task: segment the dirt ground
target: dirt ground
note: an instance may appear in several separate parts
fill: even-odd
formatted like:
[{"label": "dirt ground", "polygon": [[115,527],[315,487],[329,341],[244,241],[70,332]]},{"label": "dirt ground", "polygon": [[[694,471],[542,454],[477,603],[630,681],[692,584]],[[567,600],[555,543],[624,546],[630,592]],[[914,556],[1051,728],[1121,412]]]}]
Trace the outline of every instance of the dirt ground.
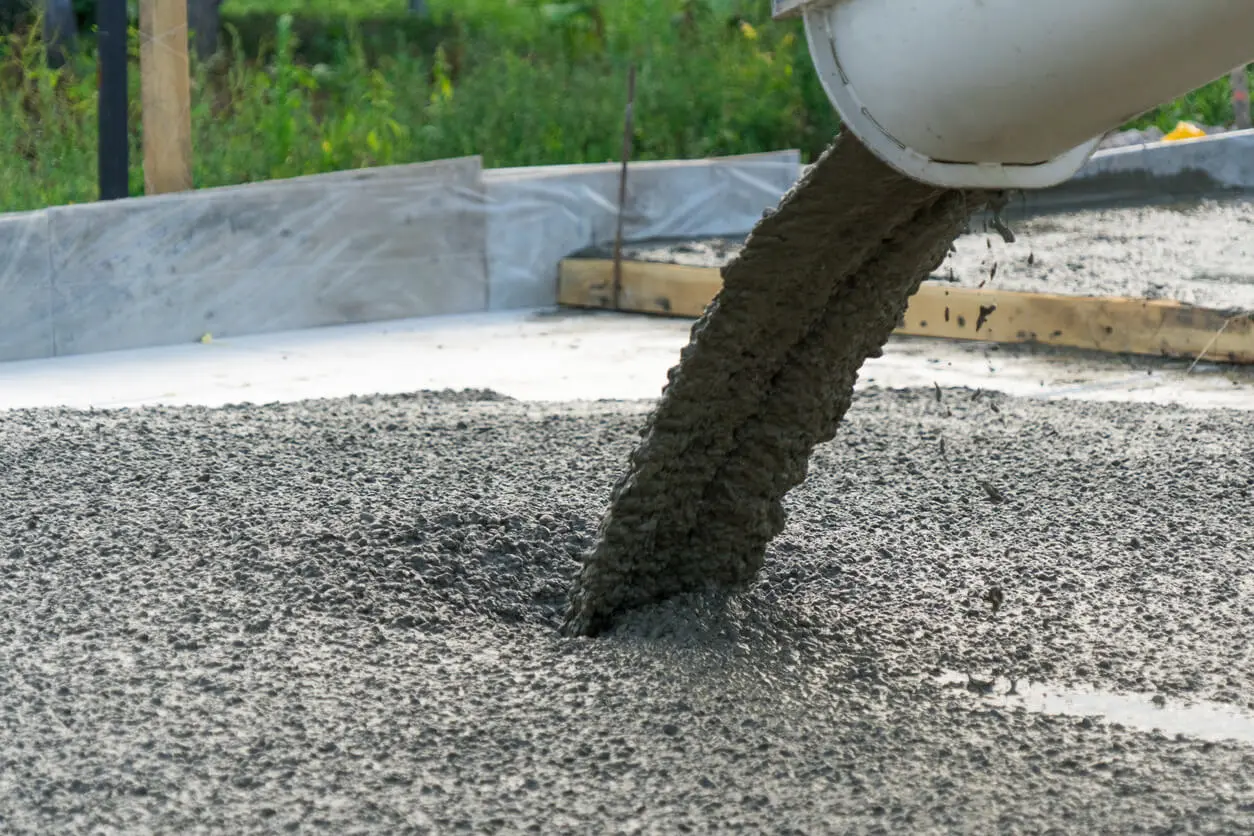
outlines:
[{"label": "dirt ground", "polygon": [[[806,483],[788,497],[789,521],[756,584],[737,596],[696,596],[639,612],[603,639],[562,639],[557,632],[566,587],[651,403],[524,404],[477,392],[345,399],[244,407],[155,407],[125,411],[19,410],[0,417],[0,832],[656,833],[718,830],[759,833],[1247,833],[1254,829],[1254,662],[1248,639],[1254,620],[1254,434],[1245,412],[1023,399],[959,389],[870,390],[860,391],[836,439],[819,447]],[[1144,699],[1154,713],[1069,716],[1032,710],[986,685],[997,677]],[[1198,700],[1225,720],[1208,733],[1178,734]]]}]

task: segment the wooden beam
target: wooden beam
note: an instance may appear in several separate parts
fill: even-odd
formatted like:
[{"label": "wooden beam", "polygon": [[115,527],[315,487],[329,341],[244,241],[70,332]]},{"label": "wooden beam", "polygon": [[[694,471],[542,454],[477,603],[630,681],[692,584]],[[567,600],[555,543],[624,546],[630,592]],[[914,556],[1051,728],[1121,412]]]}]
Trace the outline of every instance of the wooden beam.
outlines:
[{"label": "wooden beam", "polygon": [[[622,285],[618,310],[695,317],[699,316],[721,287],[721,277],[717,269],[624,260],[622,264]],[[560,263],[559,305],[614,309],[614,290],[613,259],[568,259]]]},{"label": "wooden beam", "polygon": [[[902,335],[1015,344],[1029,343],[1109,352],[1254,364],[1254,315],[1215,311],[1170,301],[1112,297],[1085,297],[956,287],[927,281],[913,298],[895,334]],[[687,317],[698,317],[722,287],[719,269],[643,262],[623,262],[619,310]],[[611,260],[569,259],[560,264],[558,302],[563,306],[613,309],[613,264]]]},{"label": "wooden beam", "polygon": [[151,195],[188,190],[193,188],[187,3],[183,0],[140,0],[140,23],[144,167],[145,193]]}]

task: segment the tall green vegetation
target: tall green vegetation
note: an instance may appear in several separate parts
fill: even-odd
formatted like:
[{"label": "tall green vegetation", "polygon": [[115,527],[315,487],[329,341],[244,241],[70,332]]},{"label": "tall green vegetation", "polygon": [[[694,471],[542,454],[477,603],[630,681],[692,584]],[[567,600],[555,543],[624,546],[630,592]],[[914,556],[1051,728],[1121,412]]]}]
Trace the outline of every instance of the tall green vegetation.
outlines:
[{"label": "tall green vegetation", "polygon": [[[635,150],[638,159],[691,158],[797,147],[812,157],[838,130],[838,122],[812,70],[798,22],[770,22],[769,0],[657,0],[549,2],[538,0],[430,0],[434,38],[406,38],[413,27],[378,25],[380,15],[404,15],[405,0],[229,0],[223,8],[226,25],[223,53],[209,63],[193,62],[194,183],[203,187],[481,153],[487,166],[598,162],[615,158],[620,146],[627,67],[638,67]],[[0,42],[0,212],[95,199],[95,68],[89,32],[75,61],[57,70],[47,69],[37,28],[6,34]],[[1223,80],[1138,121],[1171,127],[1181,117],[1219,125],[1231,118]],[[139,73],[132,71],[132,193],[142,193]],[[266,37],[251,44],[233,23],[270,14]],[[309,30],[311,23],[345,35],[324,39],[316,50],[295,32]],[[138,39],[132,32],[132,59],[138,63]]]}]

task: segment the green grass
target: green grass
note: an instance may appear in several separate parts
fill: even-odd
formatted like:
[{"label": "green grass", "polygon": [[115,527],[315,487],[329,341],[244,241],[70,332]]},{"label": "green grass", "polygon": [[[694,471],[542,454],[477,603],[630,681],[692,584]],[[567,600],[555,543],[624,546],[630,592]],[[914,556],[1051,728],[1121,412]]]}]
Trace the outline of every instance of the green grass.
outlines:
[{"label": "green grass", "polygon": [[364,18],[405,13],[408,5],[404,0],[227,0],[223,6],[224,13],[283,13],[317,15],[348,15]]},{"label": "green grass", "polygon": [[[193,65],[194,181],[204,187],[481,153],[487,166],[598,162],[616,158],[620,147],[627,67],[638,66],[635,149],[636,159],[691,158],[797,147],[810,157],[826,146],[839,124],[811,69],[800,24],[770,22],[768,0],[629,0],[544,3],[537,0],[429,0],[434,19],[452,32],[437,50],[399,44],[380,55],[354,36],[337,42],[330,60],[311,66],[298,59],[299,49],[283,20],[260,54],[236,54],[211,66]],[[54,72],[43,67],[41,45],[33,33],[17,33],[0,40],[0,212],[93,200],[96,195],[94,58],[89,49],[71,66]],[[228,0],[224,14],[273,13],[360,19],[404,12],[405,0]],[[1221,125],[1231,118],[1225,80],[1137,120],[1169,129],[1180,118]],[[133,71],[132,83],[132,194],[142,194],[139,72]]]}]

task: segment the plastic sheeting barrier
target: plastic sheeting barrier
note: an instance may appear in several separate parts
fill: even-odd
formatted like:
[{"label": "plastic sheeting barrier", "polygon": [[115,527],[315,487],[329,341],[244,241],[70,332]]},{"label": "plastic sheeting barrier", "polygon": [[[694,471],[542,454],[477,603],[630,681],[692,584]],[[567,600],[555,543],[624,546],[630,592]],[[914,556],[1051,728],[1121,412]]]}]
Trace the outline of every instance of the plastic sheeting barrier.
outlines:
[{"label": "plastic sheeting barrier", "polygon": [[[494,310],[551,305],[555,301],[558,264],[567,254],[612,242],[616,231],[619,165],[604,165],[492,170],[485,173],[488,219],[489,305]],[[670,237],[678,238],[746,235],[761,217],[764,210],[774,206],[800,176],[800,157],[796,151],[703,161],[642,163],[630,167],[624,218],[624,240],[631,241]]]},{"label": "plastic sheeting barrier", "polygon": [[[207,334],[227,337],[312,327],[555,304],[558,262],[573,251],[609,240],[616,225],[619,164],[482,171],[479,158],[471,157],[109,202],[59,207],[0,217],[0,361],[195,342]],[[773,206],[800,175],[797,151],[723,159],[633,164],[629,169],[625,232],[627,241],[669,235],[745,235],[767,207]]]}]

